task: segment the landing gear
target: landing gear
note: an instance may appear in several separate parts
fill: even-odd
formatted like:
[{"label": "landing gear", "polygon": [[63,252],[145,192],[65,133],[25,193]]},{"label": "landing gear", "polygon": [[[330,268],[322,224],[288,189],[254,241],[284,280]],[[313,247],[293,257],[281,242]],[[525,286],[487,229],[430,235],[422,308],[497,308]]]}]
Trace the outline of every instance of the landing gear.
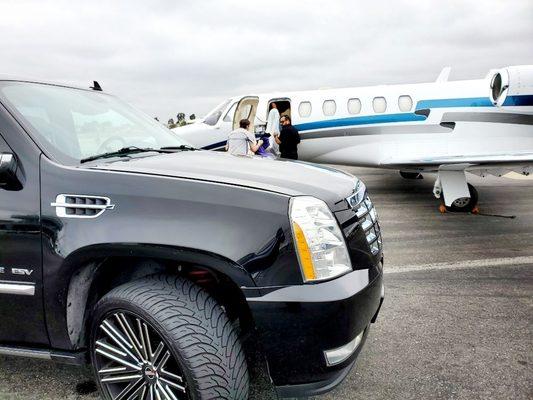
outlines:
[{"label": "landing gear", "polygon": [[446,206],[443,204],[439,207],[439,211],[443,212],[443,206],[445,211],[458,212],[468,212],[477,213],[478,211],[477,205],[478,201],[478,193],[474,186],[468,183],[468,189],[471,197],[465,197],[459,198],[452,202],[451,206]]},{"label": "landing gear", "polygon": [[402,178],[411,180],[422,179],[423,179],[423,175],[420,173],[415,172],[411,172],[399,171],[400,174]]}]

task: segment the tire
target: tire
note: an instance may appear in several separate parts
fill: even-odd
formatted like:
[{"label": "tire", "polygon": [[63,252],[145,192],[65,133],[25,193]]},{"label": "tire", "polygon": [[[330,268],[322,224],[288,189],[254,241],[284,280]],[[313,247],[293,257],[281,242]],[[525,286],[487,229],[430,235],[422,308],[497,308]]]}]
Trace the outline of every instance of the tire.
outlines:
[{"label": "tire", "polygon": [[400,176],[405,179],[412,180],[423,179],[423,175],[420,173],[415,172],[411,172],[399,171]]},{"label": "tire", "polygon": [[446,210],[453,212],[471,212],[476,206],[478,202],[478,193],[474,186],[468,183],[468,187],[470,195],[470,199],[464,198],[458,199],[453,202],[451,206],[446,206]]},{"label": "tire", "polygon": [[245,355],[234,326],[218,303],[203,289],[192,282],[183,278],[163,275],[156,275],[125,284],[110,291],[97,304],[93,315],[90,340],[91,361],[102,399],[159,399],[186,399],[247,399],[249,380]]}]

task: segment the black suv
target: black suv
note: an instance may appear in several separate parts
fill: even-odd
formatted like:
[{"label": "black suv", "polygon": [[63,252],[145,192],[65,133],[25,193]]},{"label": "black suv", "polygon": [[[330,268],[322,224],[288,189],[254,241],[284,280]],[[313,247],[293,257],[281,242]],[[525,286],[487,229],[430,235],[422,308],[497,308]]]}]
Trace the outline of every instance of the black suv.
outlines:
[{"label": "black suv", "polygon": [[339,384],[353,365],[383,300],[381,235],[375,211],[363,183],[351,175],[335,170],[298,162],[242,157],[193,149],[165,127],[103,91],[84,89],[31,81],[0,79],[0,354],[50,359],[70,363],[91,363],[103,399],[246,399],[249,382],[245,342],[254,340],[266,362],[271,379],[280,397],[296,397],[322,393]]}]

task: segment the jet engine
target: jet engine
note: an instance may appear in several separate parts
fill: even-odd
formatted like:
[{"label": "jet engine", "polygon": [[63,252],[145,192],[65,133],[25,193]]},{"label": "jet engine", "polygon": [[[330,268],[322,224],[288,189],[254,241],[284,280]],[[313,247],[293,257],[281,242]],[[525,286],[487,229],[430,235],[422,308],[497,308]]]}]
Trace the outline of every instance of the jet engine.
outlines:
[{"label": "jet engine", "polygon": [[526,97],[533,95],[533,65],[523,65],[519,66],[510,66],[494,71],[490,77],[490,99],[495,106],[501,107],[502,105],[511,106],[518,106],[525,105]]}]

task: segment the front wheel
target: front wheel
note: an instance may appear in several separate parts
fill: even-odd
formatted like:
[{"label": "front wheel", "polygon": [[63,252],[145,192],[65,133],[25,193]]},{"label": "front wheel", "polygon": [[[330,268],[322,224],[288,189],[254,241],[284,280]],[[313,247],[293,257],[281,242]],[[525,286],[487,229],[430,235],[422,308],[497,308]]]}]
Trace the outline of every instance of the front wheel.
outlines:
[{"label": "front wheel", "polygon": [[460,198],[455,200],[450,206],[446,206],[446,210],[454,212],[472,212],[476,206],[478,202],[478,193],[474,186],[468,183],[468,186],[470,197]]},{"label": "front wheel", "polygon": [[102,398],[109,400],[134,400],[223,399],[248,399],[248,374],[245,356],[235,329],[218,303],[204,290],[190,281],[182,278],[162,275],[149,277],[128,283],[114,289],[103,297],[96,306],[91,331],[91,361]]}]

